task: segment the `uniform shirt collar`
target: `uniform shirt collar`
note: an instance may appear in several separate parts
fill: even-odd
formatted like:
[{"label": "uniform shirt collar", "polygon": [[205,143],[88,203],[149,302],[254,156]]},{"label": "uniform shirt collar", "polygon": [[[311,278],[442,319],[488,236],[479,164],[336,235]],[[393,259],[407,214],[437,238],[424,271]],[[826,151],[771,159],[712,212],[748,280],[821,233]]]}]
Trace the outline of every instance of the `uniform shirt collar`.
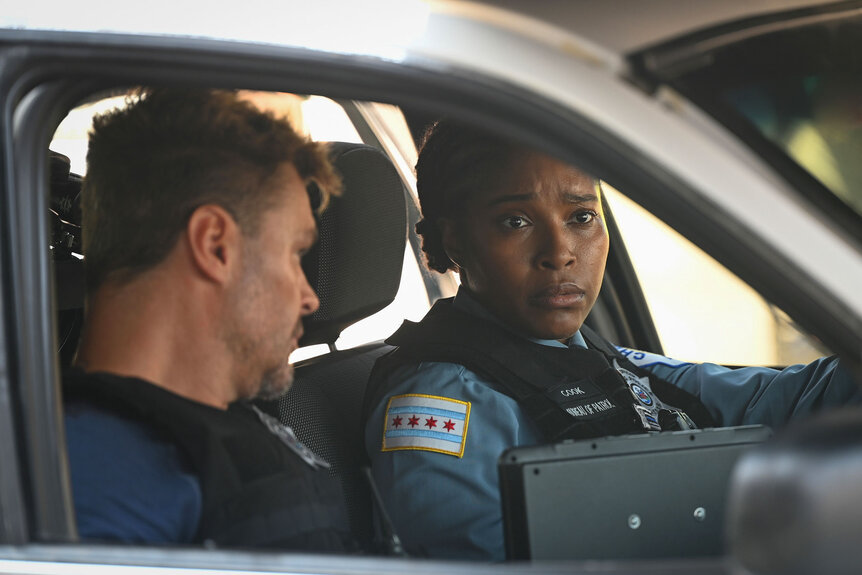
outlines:
[{"label": "uniform shirt collar", "polygon": [[[467,289],[462,286],[460,286],[453,302],[453,306],[461,311],[492,321],[507,330],[516,333],[512,328],[507,325],[489,311],[471,295]],[[529,340],[547,346],[564,348],[577,346],[583,348],[587,347],[585,340],[578,330],[570,340],[568,346],[557,340],[549,339],[541,339],[528,337]]]}]

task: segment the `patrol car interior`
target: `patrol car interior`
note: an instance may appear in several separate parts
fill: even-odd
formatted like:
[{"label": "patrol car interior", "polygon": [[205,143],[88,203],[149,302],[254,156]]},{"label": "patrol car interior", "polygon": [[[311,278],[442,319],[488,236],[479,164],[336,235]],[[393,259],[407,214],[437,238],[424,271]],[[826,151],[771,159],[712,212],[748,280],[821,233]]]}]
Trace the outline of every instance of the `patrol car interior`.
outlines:
[{"label": "patrol car interior", "polygon": [[[335,199],[319,219],[320,242],[306,259],[305,270],[321,300],[320,309],[306,322],[302,345],[326,345],[330,352],[297,362],[294,386],[282,399],[260,403],[261,407],[294,429],[301,440],[332,464],[331,472],[341,480],[346,495],[352,527],[361,541],[377,552],[391,551],[387,532],[372,522],[374,498],[362,471],[364,446],[360,418],[364,388],[375,359],[390,349],[382,340],[347,349],[337,349],[335,343],[344,328],[388,306],[398,294],[405,249],[422,259],[412,230],[419,217],[412,182],[399,170],[361,115],[352,115],[365,143],[330,142],[330,154],[345,183],[345,196]],[[56,348],[59,366],[64,369],[71,364],[83,318],[83,280],[80,244],[80,216],[79,199],[81,176],[70,171],[66,157],[52,152],[50,159],[50,241],[53,265]],[[620,345],[662,353],[661,343],[629,256],[609,206],[605,206],[611,249],[602,292],[587,322],[596,331]],[[402,111],[416,143],[424,127],[440,112],[439,107],[403,106]],[[438,297],[453,295],[453,284],[422,272],[429,303]],[[353,102],[344,101],[343,106],[356,112]],[[97,93],[85,101],[101,97]]]},{"label": "patrol car interior", "polygon": [[[366,546],[386,553],[392,534],[372,520],[373,508],[379,505],[361,468],[365,465],[361,410],[367,379],[375,360],[392,348],[381,340],[345,350],[336,349],[336,341],[344,329],[393,303],[400,285],[405,248],[418,216],[415,200],[387,154],[372,145],[343,142],[329,142],[330,157],[344,182],[344,195],[332,199],[326,210],[317,217],[319,240],[304,260],[305,273],[320,299],[320,308],[304,322],[304,334],[299,346],[326,345],[330,352],[296,363],[295,382],[289,392],[277,400],[257,402],[261,408],[295,430],[299,439],[332,465],[331,473],[341,481],[349,510],[349,518],[356,537]],[[56,289],[57,327],[59,363],[63,371],[71,366],[84,318],[84,290],[80,211],[81,175],[71,172],[69,157],[50,151],[51,184],[50,214],[51,226],[51,248]],[[609,207],[605,201],[606,217],[613,245],[601,294],[588,320],[590,326],[614,340],[631,346],[648,341],[660,351],[659,337],[650,321],[631,322],[627,317],[646,318],[644,300]],[[420,120],[414,120],[412,133],[418,145],[428,118],[418,113]],[[615,286],[621,282],[625,287],[622,297]]]}]

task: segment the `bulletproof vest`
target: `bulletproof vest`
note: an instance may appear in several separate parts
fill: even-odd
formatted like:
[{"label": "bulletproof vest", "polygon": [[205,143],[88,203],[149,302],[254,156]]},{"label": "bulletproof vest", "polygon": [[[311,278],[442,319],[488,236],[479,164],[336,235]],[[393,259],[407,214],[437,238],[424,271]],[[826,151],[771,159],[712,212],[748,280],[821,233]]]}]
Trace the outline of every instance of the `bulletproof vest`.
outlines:
[{"label": "bulletproof vest", "polygon": [[98,373],[73,372],[64,379],[64,402],[83,401],[150,425],[184,452],[200,482],[202,493],[202,511],[195,542],[222,547],[240,548],[259,547],[313,551],[347,552],[355,550],[340,486],[326,471],[326,463],[316,458],[293,438],[297,445],[288,447],[292,433],[273,419],[245,403],[233,403],[224,411],[182,397],[142,380]]},{"label": "bulletproof vest", "polygon": [[365,408],[366,418],[386,394],[385,383],[392,371],[401,365],[426,361],[455,363],[474,371],[498,391],[515,399],[549,442],[565,439],[579,439],[623,434],[714,426],[714,422],[703,404],[694,396],[634,365],[605,340],[584,326],[581,331],[590,348],[560,348],[540,344],[521,337],[491,321],[459,311],[447,299],[438,301],[420,323],[406,322],[386,342],[398,347],[378,361],[372,373]]}]

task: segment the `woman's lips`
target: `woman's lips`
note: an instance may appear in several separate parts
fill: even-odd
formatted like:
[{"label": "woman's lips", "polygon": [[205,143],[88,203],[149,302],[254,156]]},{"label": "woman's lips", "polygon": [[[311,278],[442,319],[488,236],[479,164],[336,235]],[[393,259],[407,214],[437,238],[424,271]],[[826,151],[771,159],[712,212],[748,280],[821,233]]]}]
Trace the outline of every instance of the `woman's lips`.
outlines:
[{"label": "woman's lips", "polygon": [[549,286],[538,292],[534,293],[530,299],[533,303],[539,307],[555,309],[558,308],[569,308],[580,304],[585,301],[585,292],[577,284],[571,283],[563,283]]}]

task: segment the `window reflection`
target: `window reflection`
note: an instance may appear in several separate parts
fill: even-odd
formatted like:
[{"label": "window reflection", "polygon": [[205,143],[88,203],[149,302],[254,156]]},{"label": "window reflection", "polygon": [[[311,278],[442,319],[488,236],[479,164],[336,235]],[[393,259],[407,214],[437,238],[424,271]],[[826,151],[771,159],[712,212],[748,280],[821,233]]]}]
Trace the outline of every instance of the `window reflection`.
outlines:
[{"label": "window reflection", "polygon": [[817,74],[769,81],[735,90],[727,95],[728,101],[751,122],[765,136],[778,146],[822,183],[833,193],[858,213],[862,214],[862,118],[862,80],[853,74],[835,72],[827,74]]}]

